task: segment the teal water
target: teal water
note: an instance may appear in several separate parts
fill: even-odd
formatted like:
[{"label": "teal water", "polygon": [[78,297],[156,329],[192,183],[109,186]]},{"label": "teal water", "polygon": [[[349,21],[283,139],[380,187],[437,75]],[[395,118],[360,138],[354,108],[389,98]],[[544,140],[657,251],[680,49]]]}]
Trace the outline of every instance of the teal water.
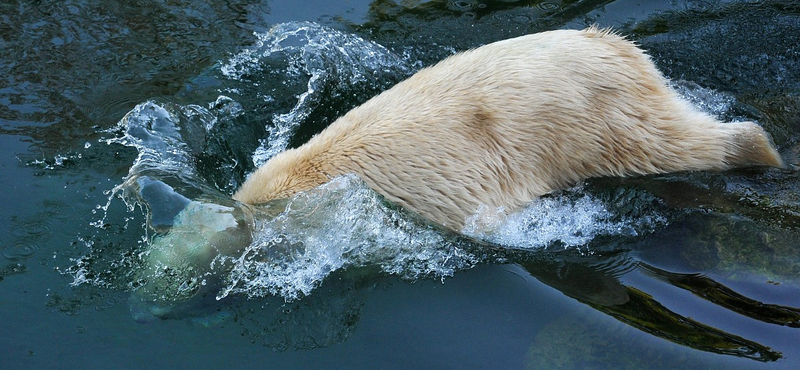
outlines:
[{"label": "teal water", "polygon": [[97,2],[77,1],[12,1],[0,5],[0,183],[7,191],[0,194],[0,360],[3,368],[290,368],[707,369],[794,369],[800,367],[800,185],[796,170],[738,170],[720,174],[688,173],[632,179],[598,179],[534,202],[484,241],[443,233],[386,202],[353,177],[346,177],[254,216],[252,238],[239,249],[176,274],[177,284],[158,291],[151,284],[162,277],[146,272],[147,259],[170,234],[189,239],[198,233],[179,234],[181,223],[173,217],[191,201],[227,207],[229,195],[255,166],[284,148],[299,145],[338,116],[419,69],[460,50],[527,33],[597,24],[616,28],[645,47],[677,91],[703,109],[727,120],[755,119],[771,133],[785,159],[797,164],[800,118],[800,6],[791,1],[308,1],[233,1],[200,3],[187,1]]}]

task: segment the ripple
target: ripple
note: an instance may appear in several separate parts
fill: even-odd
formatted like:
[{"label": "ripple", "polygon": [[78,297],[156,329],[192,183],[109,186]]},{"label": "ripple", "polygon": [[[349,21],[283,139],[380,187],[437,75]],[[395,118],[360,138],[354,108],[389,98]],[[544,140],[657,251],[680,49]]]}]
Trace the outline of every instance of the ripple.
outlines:
[{"label": "ripple", "polygon": [[477,13],[470,11],[462,13],[461,18],[465,20],[473,20],[477,18],[478,17]]},{"label": "ripple", "polygon": [[63,313],[67,315],[72,316],[76,315],[80,312],[82,305],[81,301],[75,298],[67,299],[55,293],[53,293],[45,304],[45,306],[50,308],[54,308]]},{"label": "ripple", "polygon": [[475,8],[477,4],[475,2],[471,1],[460,0],[456,0],[448,3],[448,8],[452,10],[461,11],[467,11],[471,10]]},{"label": "ripple", "polygon": [[511,17],[510,21],[514,23],[523,24],[528,24],[532,22],[532,18],[528,16],[524,15],[518,15]]},{"label": "ripple", "polygon": [[53,228],[50,221],[39,221],[38,222],[34,222],[26,224],[25,226],[27,230],[27,237],[32,237],[36,238],[46,236],[51,234]]},{"label": "ripple", "polygon": [[15,229],[11,234],[16,239],[22,239],[39,238],[51,235],[52,233],[54,220],[51,219],[51,215],[43,214],[37,217],[37,218],[24,221],[18,225],[14,225]]},{"label": "ripple", "polygon": [[5,258],[11,261],[18,261],[27,259],[36,254],[40,247],[39,245],[31,242],[21,242],[15,244],[0,251],[0,255]]},{"label": "ripple", "polygon": [[95,305],[95,310],[98,311],[103,311],[114,307],[123,302],[123,298],[122,300],[119,296],[110,296],[112,297],[107,297],[100,303],[96,306]]},{"label": "ripple", "polygon": [[561,9],[561,5],[553,2],[542,2],[538,4],[537,3],[537,8],[540,10],[548,13],[555,12]]}]

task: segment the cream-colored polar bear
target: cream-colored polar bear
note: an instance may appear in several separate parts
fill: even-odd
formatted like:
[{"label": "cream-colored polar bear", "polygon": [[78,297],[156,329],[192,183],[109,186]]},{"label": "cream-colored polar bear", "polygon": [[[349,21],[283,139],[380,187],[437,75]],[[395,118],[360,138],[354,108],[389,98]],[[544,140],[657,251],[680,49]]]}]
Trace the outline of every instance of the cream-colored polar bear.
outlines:
[{"label": "cream-colored polar bear", "polygon": [[340,174],[355,173],[386,198],[430,220],[457,231],[480,205],[514,210],[537,197],[557,189],[569,187],[586,178],[601,176],[627,176],[691,170],[724,170],[734,167],[760,165],[782,167],[783,163],[764,130],[752,122],[723,123],[695,109],[673,92],[647,55],[628,40],[609,31],[590,28],[582,31],[562,30],[534,34],[489,44],[454,56],[421,71],[344,115],[301,147],[281,153],[256,170],[233,196],[243,203],[258,204],[313,188]]}]

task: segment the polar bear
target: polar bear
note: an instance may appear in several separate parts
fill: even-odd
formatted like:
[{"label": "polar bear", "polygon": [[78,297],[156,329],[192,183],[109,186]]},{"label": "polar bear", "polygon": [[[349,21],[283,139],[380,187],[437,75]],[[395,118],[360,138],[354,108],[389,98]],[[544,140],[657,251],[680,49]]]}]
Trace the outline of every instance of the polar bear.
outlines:
[{"label": "polar bear", "polygon": [[275,156],[249,176],[232,198],[244,203],[259,204],[316,187],[341,174],[354,173],[389,200],[456,232],[481,205],[512,211],[542,195],[591,177],[626,176],[701,170],[719,171],[742,166],[784,166],[767,133],[753,122],[723,123],[693,107],[671,90],[648,56],[632,42],[609,30],[592,27],[584,30],[557,30],[508,39],[457,54],[423,70],[344,115],[305,144]]}]

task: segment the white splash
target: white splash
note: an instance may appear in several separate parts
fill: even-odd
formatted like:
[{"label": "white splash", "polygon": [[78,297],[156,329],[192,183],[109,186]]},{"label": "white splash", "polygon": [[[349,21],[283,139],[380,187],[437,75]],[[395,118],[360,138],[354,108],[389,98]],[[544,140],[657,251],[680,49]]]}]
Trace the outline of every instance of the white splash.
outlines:
[{"label": "white splash", "polygon": [[122,132],[122,136],[105,140],[107,144],[119,144],[135,148],[139,153],[129,170],[128,179],[133,180],[152,171],[189,175],[194,173],[194,169],[189,165],[191,157],[189,148],[182,134],[179,122],[190,122],[189,118],[199,116],[203,127],[213,123],[210,113],[202,107],[196,106],[183,107],[173,104],[161,104],[151,101],[136,105],[110,132]]},{"label": "white splash", "polygon": [[254,152],[253,161],[256,166],[260,166],[272,157],[286,149],[293,133],[308,116],[320,95],[323,86],[333,80],[337,84],[351,85],[368,80],[378,72],[392,71],[407,72],[408,68],[403,58],[393,53],[384,47],[351,34],[347,34],[312,22],[289,22],[276,25],[268,33],[256,33],[257,41],[256,45],[235,55],[220,69],[226,77],[239,81],[246,75],[257,73],[267,67],[265,62],[272,54],[279,54],[291,62],[285,73],[294,78],[308,76],[307,91],[299,95],[296,105],[288,113],[277,113],[273,115],[273,124],[267,127],[269,135]]},{"label": "white splash", "polygon": [[669,82],[670,88],[698,109],[723,121],[746,121],[754,119],[740,116],[735,113],[736,109],[746,106],[738,101],[734,96],[727,93],[703,87],[691,81],[679,80]]},{"label": "white splash", "polygon": [[575,200],[562,196],[556,196],[536,199],[520,210],[507,215],[502,208],[493,209],[483,206],[473,216],[468,219],[462,233],[476,238],[512,248],[529,250],[545,248],[557,243],[566,247],[583,246],[599,235],[635,235],[636,231],[631,222],[627,220],[618,220],[615,214],[607,209],[606,204],[588,195],[584,195]]},{"label": "white splash", "polygon": [[233,293],[243,293],[253,297],[274,294],[292,300],[307,295],[326,277],[334,271],[347,268],[379,265],[385,273],[400,275],[408,279],[451,276],[455,271],[470,267],[477,262],[477,258],[431,227],[414,220],[408,215],[392,207],[354,175],[340,176],[316,189],[295,195],[277,217],[259,222],[253,243],[238,258],[226,260],[235,266],[227,278],[227,286],[219,295],[219,299]]}]

